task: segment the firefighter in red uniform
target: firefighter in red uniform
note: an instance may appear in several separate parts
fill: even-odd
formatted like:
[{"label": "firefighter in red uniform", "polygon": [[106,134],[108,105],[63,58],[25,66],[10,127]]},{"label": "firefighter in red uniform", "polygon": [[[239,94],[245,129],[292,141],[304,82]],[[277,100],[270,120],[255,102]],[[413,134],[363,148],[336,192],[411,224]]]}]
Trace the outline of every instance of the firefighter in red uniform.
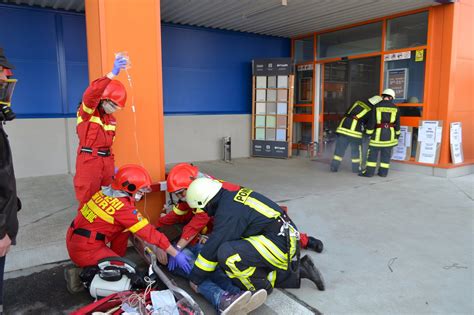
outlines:
[{"label": "firefighter in red uniform", "polygon": [[79,140],[76,163],[76,173],[74,179],[74,186],[77,199],[80,205],[88,202],[92,195],[98,191],[101,186],[107,186],[111,184],[114,173],[114,156],[111,151],[111,147],[114,139],[116,126],[116,120],[113,114],[116,110],[124,108],[127,97],[126,89],[120,81],[112,79],[120,73],[120,70],[125,68],[127,64],[127,60],[122,57],[117,57],[115,60],[113,70],[105,76],[97,79],[91,83],[84,93],[82,101],[78,109],[77,116],[77,132]]},{"label": "firefighter in red uniform", "polygon": [[[151,178],[148,173],[143,167],[136,165],[125,165],[119,169],[111,186],[105,187],[95,193],[89,201],[82,206],[67,232],[66,240],[67,250],[72,261],[80,267],[84,267],[96,265],[100,259],[113,256],[125,256],[127,246],[122,240],[133,233],[148,242],[166,251],[169,255],[173,256],[177,266],[188,272],[191,268],[187,257],[182,252],[175,249],[170,243],[166,236],[156,230],[137,210],[135,203],[140,200],[145,193],[150,192]],[[69,291],[76,292],[82,289],[78,276],[82,270],[78,268],[65,269],[65,273]],[[106,246],[109,241],[111,243],[110,247]],[[118,244],[113,243],[118,239]]]},{"label": "firefighter in red uniform", "polygon": [[[212,227],[212,220],[202,209],[191,209],[185,201],[186,190],[194,179],[204,177],[215,179],[213,176],[199,172],[199,168],[187,163],[181,163],[173,167],[169,173],[167,179],[167,188],[168,192],[175,195],[179,200],[172,206],[172,210],[164,216],[159,219],[158,226],[163,226],[184,223],[186,224],[183,229],[181,237],[177,243],[177,248],[184,248],[191,242],[196,243],[198,234],[209,234]],[[302,248],[311,249],[319,253],[323,251],[323,243],[319,240],[304,233],[300,233],[300,244]],[[242,186],[229,182],[221,181],[223,185],[223,189],[230,191],[238,191]],[[161,262],[165,264],[164,257],[161,257]],[[170,200],[174,197],[170,195]]]}]

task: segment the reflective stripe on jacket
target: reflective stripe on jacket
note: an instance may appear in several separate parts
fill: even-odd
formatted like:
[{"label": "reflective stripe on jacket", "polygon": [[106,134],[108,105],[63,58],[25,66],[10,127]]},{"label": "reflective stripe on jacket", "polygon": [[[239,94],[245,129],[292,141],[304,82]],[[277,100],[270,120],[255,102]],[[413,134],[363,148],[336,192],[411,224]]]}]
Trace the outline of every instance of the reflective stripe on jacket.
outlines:
[{"label": "reflective stripe on jacket", "polygon": [[369,145],[376,147],[392,147],[398,145],[398,137],[400,134],[400,115],[398,107],[390,101],[384,100],[374,106],[371,114],[368,120],[366,133],[371,136]]},{"label": "reflective stripe on jacket", "polygon": [[343,134],[350,137],[358,138],[362,138],[362,125],[366,123],[367,118],[373,106],[367,101],[366,102],[360,101],[356,101],[349,109],[345,114],[336,130],[336,133]]}]

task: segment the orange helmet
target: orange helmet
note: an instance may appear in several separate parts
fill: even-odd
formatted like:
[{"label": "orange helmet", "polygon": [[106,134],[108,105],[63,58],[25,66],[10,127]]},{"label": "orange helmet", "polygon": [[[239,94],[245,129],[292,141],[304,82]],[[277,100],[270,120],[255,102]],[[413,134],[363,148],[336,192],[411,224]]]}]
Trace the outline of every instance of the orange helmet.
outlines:
[{"label": "orange helmet", "polygon": [[111,186],[113,189],[125,191],[132,194],[143,188],[149,187],[153,183],[150,176],[146,169],[138,165],[129,164],[121,167],[119,169],[115,175],[114,180]]},{"label": "orange helmet", "polygon": [[197,178],[199,170],[198,167],[192,165],[187,163],[180,163],[173,167],[169,173],[167,177],[167,191],[173,193],[183,189],[187,189],[193,180]]},{"label": "orange helmet", "polygon": [[105,99],[112,101],[120,107],[124,109],[126,101],[127,97],[127,93],[126,90],[124,86],[120,81],[116,80],[112,80],[107,86],[104,91],[101,97],[102,100]]}]

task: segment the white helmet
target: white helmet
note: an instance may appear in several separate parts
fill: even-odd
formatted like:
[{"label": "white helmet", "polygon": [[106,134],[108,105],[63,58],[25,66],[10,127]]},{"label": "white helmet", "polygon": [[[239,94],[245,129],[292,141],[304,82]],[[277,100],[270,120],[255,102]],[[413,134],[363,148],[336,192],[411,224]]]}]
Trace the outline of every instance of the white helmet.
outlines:
[{"label": "white helmet", "polygon": [[197,209],[201,209],[205,207],[212,198],[218,193],[222,186],[222,182],[208,178],[203,177],[195,179],[189,186],[186,193],[186,200],[188,204],[191,208]]},{"label": "white helmet", "polygon": [[393,89],[388,88],[386,89],[382,92],[382,95],[386,95],[392,97],[394,100],[395,98],[395,93]]}]

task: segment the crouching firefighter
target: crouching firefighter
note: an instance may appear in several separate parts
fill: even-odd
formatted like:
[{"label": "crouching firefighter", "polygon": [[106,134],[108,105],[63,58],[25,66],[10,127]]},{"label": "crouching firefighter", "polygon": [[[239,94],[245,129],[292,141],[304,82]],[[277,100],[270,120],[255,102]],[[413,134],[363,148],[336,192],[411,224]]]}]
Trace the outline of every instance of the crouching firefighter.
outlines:
[{"label": "crouching firefighter", "polygon": [[400,135],[400,113],[398,107],[392,102],[395,97],[395,92],[391,89],[385,89],[382,93],[383,100],[375,105],[373,111],[368,120],[366,132],[370,137],[369,147],[367,155],[366,169],[359,174],[359,176],[368,177],[374,176],[375,171],[379,154],[380,152],[380,163],[378,171],[378,175],[385,178],[388,174],[392,152],[392,148],[398,144],[398,139]]},{"label": "crouching firefighter", "polygon": [[214,229],[197,258],[190,276],[191,283],[199,284],[215,270],[218,264],[234,282],[238,286],[243,289],[253,291],[264,289],[270,294],[274,287],[285,288],[300,288],[301,278],[306,278],[314,282],[319,290],[324,290],[324,282],[322,276],[314,265],[309,256],[305,256],[299,261],[299,234],[296,227],[292,221],[277,204],[264,196],[247,188],[242,188],[238,191],[229,191],[223,188],[221,182],[207,178],[198,178],[192,182],[187,191],[186,200],[190,207],[205,210],[209,215],[214,217]]},{"label": "crouching firefighter", "polygon": [[361,169],[362,139],[363,135],[363,130],[373,106],[382,100],[381,96],[376,95],[365,101],[356,101],[345,113],[336,130],[337,136],[335,151],[330,167],[330,172],[337,172],[345,153],[347,146],[351,145],[351,151],[352,173],[359,173]]},{"label": "crouching firefighter", "polygon": [[[173,247],[165,235],[159,232],[138,212],[135,203],[139,201],[145,193],[150,192],[151,178],[147,171],[139,165],[124,165],[118,171],[111,185],[103,188],[94,194],[91,199],[80,208],[76,217],[67,231],[66,242],[68,252],[71,259],[76,265],[82,268],[86,267],[80,279],[81,269],[75,267],[64,270],[69,292],[74,293],[84,289],[82,282],[87,282],[93,275],[90,270],[93,270],[101,259],[109,257],[124,256],[126,252],[128,238],[132,232],[147,242],[157,246],[175,258],[178,267],[182,268],[185,272],[189,272],[191,267],[187,256]],[[110,242],[110,247],[106,245]]]}]

